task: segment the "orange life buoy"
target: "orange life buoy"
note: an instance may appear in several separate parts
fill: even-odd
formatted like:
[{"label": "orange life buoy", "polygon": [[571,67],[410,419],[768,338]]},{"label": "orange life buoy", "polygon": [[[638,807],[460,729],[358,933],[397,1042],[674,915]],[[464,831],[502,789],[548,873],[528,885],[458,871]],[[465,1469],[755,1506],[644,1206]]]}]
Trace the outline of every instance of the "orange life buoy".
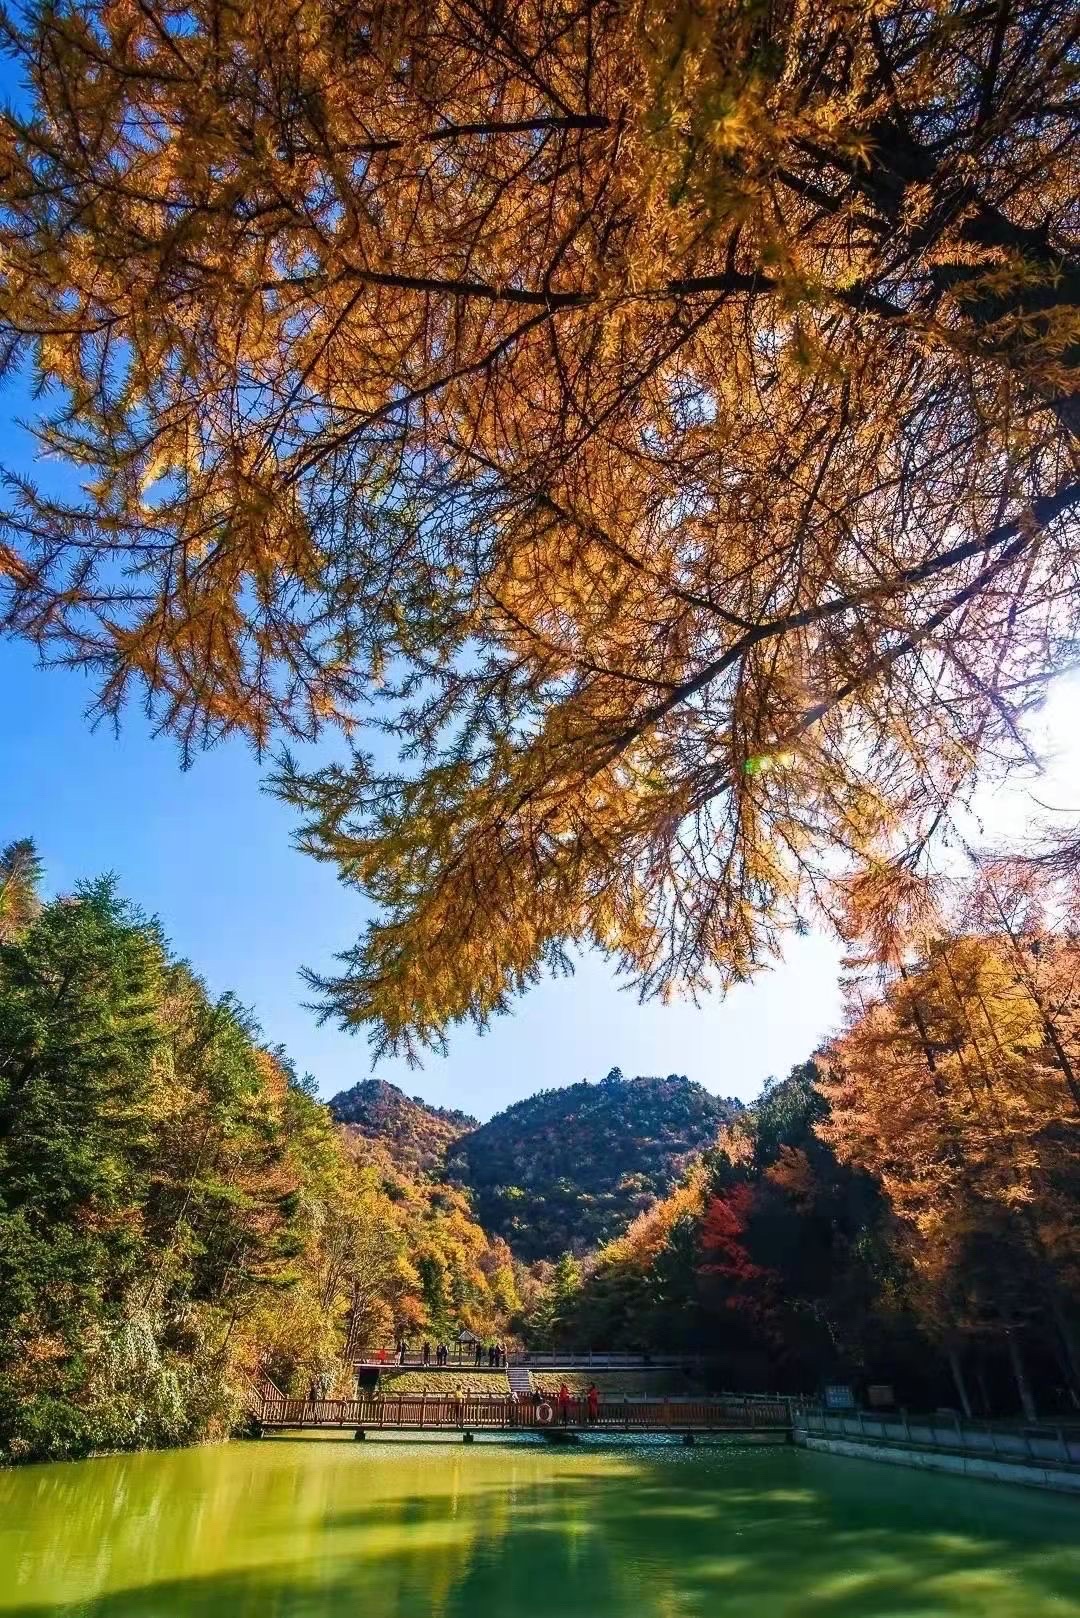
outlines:
[{"label": "orange life buoy", "polygon": [[537,1423],[545,1426],[551,1422],[554,1415],[554,1411],[552,1406],[549,1402],[544,1401],[537,1407],[536,1414]]}]

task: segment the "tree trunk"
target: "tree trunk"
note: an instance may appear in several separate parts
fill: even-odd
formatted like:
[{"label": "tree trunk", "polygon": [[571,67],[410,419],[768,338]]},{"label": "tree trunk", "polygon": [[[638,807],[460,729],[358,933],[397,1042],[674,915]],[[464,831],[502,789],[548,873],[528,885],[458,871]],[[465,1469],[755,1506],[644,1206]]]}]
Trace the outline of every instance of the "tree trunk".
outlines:
[{"label": "tree trunk", "polygon": [[972,1416],[972,1409],[964,1376],[960,1354],[955,1346],[950,1346],[947,1351],[947,1356],[955,1387],[960,1400],[961,1406],[965,1417],[970,1420]]},{"label": "tree trunk", "polygon": [[1080,1356],[1072,1323],[1065,1310],[1055,1285],[1050,1298],[1051,1313],[1060,1347],[1058,1356],[1066,1378],[1067,1390],[1073,1407],[1080,1408]]},{"label": "tree trunk", "polygon": [[1022,1409],[1025,1419],[1032,1422],[1037,1420],[1037,1412],[1016,1332],[1011,1329],[1006,1332],[1006,1340],[1010,1362],[1014,1375]]}]

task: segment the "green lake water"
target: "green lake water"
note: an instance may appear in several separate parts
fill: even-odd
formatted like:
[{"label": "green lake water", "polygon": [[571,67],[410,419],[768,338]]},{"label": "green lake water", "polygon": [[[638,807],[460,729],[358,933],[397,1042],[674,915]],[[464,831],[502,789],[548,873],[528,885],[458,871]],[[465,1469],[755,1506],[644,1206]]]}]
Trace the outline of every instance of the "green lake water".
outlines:
[{"label": "green lake water", "polygon": [[559,1449],[528,1443],[353,1442],[322,1435],[0,1472],[0,1618],[302,1618],[728,1618],[1080,1618],[1080,1501],[790,1450],[601,1444]]}]

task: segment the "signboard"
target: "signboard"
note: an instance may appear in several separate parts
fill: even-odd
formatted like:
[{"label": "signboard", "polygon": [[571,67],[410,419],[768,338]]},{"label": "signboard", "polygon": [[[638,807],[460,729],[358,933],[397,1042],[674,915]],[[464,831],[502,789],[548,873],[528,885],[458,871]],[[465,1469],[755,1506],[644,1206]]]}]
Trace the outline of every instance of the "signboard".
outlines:
[{"label": "signboard", "polygon": [[834,1410],[853,1409],[856,1403],[853,1391],[850,1385],[844,1384],[826,1384],[824,1388],[824,1401],[826,1408]]},{"label": "signboard", "polygon": [[890,1384],[870,1384],[867,1389],[867,1402],[873,1408],[882,1408],[891,1407],[895,1404],[894,1387]]}]

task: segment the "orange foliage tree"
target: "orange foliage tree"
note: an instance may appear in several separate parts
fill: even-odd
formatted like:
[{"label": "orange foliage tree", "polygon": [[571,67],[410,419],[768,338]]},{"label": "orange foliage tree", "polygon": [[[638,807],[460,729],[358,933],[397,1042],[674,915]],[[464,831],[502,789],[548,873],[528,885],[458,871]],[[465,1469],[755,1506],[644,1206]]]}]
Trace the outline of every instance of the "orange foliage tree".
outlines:
[{"label": "orange foliage tree", "polygon": [[0,328],[9,365],[30,356],[43,389],[35,427],[43,448],[79,469],[80,495],[13,482],[0,555],[6,623],[54,656],[93,669],[107,714],[136,691],[187,749],[234,730],[264,742],[374,716],[402,743],[406,766],[379,772],[365,755],[308,776],[286,761],[278,784],[306,816],[302,842],[377,900],[383,917],[321,988],[328,1009],[409,1054],[463,1016],[483,1020],[569,946],[593,942],[653,992],[743,978],[784,937],[836,864],[916,848],[981,758],[1015,749],[1016,718],[1076,629],[1077,262],[1068,238],[1075,197],[1072,7],[810,0],[523,0],[412,0],[296,10],[272,0],[74,0],[5,21],[32,103],[0,119]]},{"label": "orange foliage tree", "polygon": [[877,1176],[891,1202],[916,1279],[913,1300],[925,1322],[951,1353],[962,1399],[969,1402],[959,1371],[959,1346],[967,1336],[1003,1336],[1009,1348],[1026,1408],[1033,1409],[1016,1334],[1030,1326],[1047,1333],[1074,1388],[1080,1388],[1080,1365],[1073,1322],[1080,1299],[1080,1223],[1075,1208],[1080,1167],[1080,1119],[1071,1077],[1080,1035],[1075,1009],[1077,946],[1067,938],[1017,964],[1013,941],[1001,934],[960,934],[932,942],[918,966],[903,970],[880,997],[854,1008],[849,1028],[829,1049],[827,1076],[819,1083],[831,1111],[818,1130],[839,1156]]}]

